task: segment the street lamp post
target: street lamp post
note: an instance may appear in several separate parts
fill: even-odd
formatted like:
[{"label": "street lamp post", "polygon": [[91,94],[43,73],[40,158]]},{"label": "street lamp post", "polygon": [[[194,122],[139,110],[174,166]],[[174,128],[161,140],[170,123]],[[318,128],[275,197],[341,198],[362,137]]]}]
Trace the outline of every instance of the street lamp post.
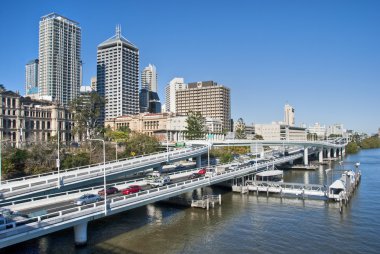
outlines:
[{"label": "street lamp post", "polygon": [[107,214],[107,200],[106,183],[106,176],[105,159],[105,141],[102,139],[89,139],[87,140],[94,141],[98,141],[103,142],[103,170],[104,186],[104,211],[105,217]]}]

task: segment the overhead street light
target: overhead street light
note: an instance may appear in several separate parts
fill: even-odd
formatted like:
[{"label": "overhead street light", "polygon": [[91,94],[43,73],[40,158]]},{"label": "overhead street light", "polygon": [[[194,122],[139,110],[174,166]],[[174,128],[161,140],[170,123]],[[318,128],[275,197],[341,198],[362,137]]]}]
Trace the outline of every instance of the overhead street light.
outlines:
[{"label": "overhead street light", "polygon": [[107,214],[107,199],[106,182],[106,176],[105,159],[105,141],[102,139],[87,139],[90,141],[98,141],[103,142],[103,168],[104,188],[104,211],[105,217]]}]

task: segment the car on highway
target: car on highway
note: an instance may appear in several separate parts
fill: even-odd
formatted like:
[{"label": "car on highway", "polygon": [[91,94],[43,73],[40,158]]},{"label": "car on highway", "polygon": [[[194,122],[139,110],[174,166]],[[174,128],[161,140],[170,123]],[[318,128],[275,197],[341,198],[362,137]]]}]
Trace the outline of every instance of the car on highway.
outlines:
[{"label": "car on highway", "polygon": [[84,205],[91,203],[100,202],[98,201],[102,200],[101,196],[96,194],[85,194],[83,195],[77,199],[76,199],[74,203],[79,206]]},{"label": "car on highway", "polygon": [[164,177],[157,178],[152,182],[150,183],[151,187],[155,188],[157,187],[161,187],[165,185],[170,183],[171,180],[169,176],[162,176]]},{"label": "car on highway", "polygon": [[188,180],[194,179],[198,178],[202,176],[202,174],[196,173],[191,173],[193,174],[189,175]]},{"label": "car on highway", "polygon": [[122,193],[123,195],[127,195],[139,192],[142,190],[142,187],[138,185],[132,185],[122,191]]},{"label": "car on highway", "polygon": [[198,174],[202,175],[206,174],[206,168],[203,168],[199,170],[198,173]]},{"label": "car on highway", "polygon": [[[106,190],[106,194],[109,195],[118,193],[120,191],[117,188],[112,186],[113,187],[107,187]],[[103,196],[104,196],[104,189],[103,189],[99,191],[98,190],[98,195]]]}]

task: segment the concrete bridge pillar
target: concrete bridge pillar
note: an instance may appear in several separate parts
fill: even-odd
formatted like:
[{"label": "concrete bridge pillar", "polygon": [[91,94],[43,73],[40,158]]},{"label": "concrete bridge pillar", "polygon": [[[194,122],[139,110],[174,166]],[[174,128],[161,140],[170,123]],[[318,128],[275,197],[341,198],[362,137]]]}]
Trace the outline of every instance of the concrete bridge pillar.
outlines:
[{"label": "concrete bridge pillar", "polygon": [[308,148],[306,147],[304,147],[304,157],[303,155],[304,164],[305,166],[309,164],[308,157]]},{"label": "concrete bridge pillar", "polygon": [[342,156],[346,155],[345,154],[345,147],[340,148],[342,149],[341,152]]},{"label": "concrete bridge pillar", "polygon": [[323,161],[323,149],[322,148],[320,149],[319,150],[318,154],[319,158],[319,162],[322,163]]},{"label": "concrete bridge pillar", "polygon": [[196,157],[196,168],[200,168],[201,166],[201,156],[197,156],[199,157]]},{"label": "concrete bridge pillar", "polygon": [[333,149],[333,152],[332,157],[334,158],[338,157],[336,155],[336,149]]},{"label": "concrete bridge pillar", "polygon": [[264,158],[265,155],[264,151],[264,147],[262,147],[262,149],[260,153],[260,158]]},{"label": "concrete bridge pillar", "polygon": [[293,159],[292,161],[291,159],[289,162],[290,165],[293,165],[294,163]]},{"label": "concrete bridge pillar", "polygon": [[329,149],[331,148],[327,149],[327,158],[330,158],[331,156],[331,149]]},{"label": "concrete bridge pillar", "polygon": [[75,240],[75,244],[78,246],[82,246],[87,244],[87,222],[85,222],[74,226]]}]

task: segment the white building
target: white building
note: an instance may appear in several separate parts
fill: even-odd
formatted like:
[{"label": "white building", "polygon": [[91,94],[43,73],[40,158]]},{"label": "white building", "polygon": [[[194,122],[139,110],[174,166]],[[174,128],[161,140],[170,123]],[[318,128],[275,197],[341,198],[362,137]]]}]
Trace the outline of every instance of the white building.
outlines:
[{"label": "white building", "polygon": [[271,140],[275,141],[282,140],[298,140],[303,141],[307,140],[307,136],[306,129],[304,128],[291,126],[279,123],[274,122],[270,124],[254,124],[254,127],[255,135],[260,135],[262,136],[264,140]]},{"label": "white building", "polygon": [[154,65],[150,64],[148,66],[143,69],[141,76],[141,88],[144,88],[148,90],[148,91],[157,92],[157,73],[156,68]]},{"label": "white building", "polygon": [[320,139],[324,140],[326,136],[326,132],[327,130],[325,125],[323,125],[323,126],[318,123],[316,123],[312,126],[309,126],[308,129],[308,133],[312,134],[316,134],[319,140]]},{"label": "white building", "polygon": [[347,131],[343,128],[343,124],[334,124],[330,126],[328,126],[326,134],[327,137],[331,136],[329,135],[343,136],[343,134]]},{"label": "white building", "polygon": [[81,29],[78,23],[55,13],[53,13],[42,17],[39,26],[39,76],[38,80],[39,98],[50,101],[57,101],[66,106],[79,95],[81,83],[81,35]]},{"label": "white building", "polygon": [[291,105],[287,104],[286,104],[284,108],[284,121],[286,125],[293,126],[295,125],[295,110]]},{"label": "white building", "polygon": [[97,92],[105,98],[106,102],[104,111],[102,115],[102,120],[109,119],[125,115],[133,115],[139,113],[139,102],[138,91],[139,85],[138,81],[139,75],[139,52],[138,48],[121,35],[121,27],[116,27],[116,35],[98,45],[97,54]]},{"label": "white building", "polygon": [[166,112],[169,112],[176,113],[177,110],[176,105],[176,92],[177,90],[186,89],[187,86],[186,85],[183,78],[173,78],[166,87],[165,90],[165,95],[166,99],[165,102],[166,108]]}]

